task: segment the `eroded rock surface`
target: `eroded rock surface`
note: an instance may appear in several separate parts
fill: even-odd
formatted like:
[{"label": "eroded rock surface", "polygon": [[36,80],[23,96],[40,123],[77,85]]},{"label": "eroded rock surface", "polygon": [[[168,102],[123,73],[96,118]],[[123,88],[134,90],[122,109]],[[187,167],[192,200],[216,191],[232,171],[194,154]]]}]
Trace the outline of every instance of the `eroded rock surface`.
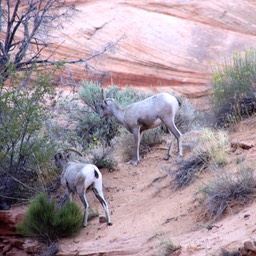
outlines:
[{"label": "eroded rock surface", "polygon": [[[78,1],[76,7],[79,11],[71,23],[65,24],[64,30],[60,32],[61,36],[59,40],[62,44],[58,51],[62,57],[75,58],[85,55],[89,57],[93,51],[101,50],[106,43],[125,37],[119,42],[115,53],[109,55],[105,58],[90,62],[90,65],[95,65],[98,70],[108,73],[103,81],[106,85],[113,84],[121,86],[129,85],[148,88],[156,91],[172,89],[190,97],[199,97],[206,94],[209,89],[209,80],[212,64],[221,62],[224,57],[229,57],[233,51],[238,51],[255,46],[256,26],[256,17],[254,13],[256,6],[255,0],[233,0],[220,2],[213,0],[204,1],[198,0],[188,1],[184,0],[168,1],[144,0],[140,1],[128,0],[121,0],[101,1]],[[91,73],[86,73],[82,67],[77,67],[72,74],[79,80],[89,78],[100,79],[102,75],[95,70]]]}]

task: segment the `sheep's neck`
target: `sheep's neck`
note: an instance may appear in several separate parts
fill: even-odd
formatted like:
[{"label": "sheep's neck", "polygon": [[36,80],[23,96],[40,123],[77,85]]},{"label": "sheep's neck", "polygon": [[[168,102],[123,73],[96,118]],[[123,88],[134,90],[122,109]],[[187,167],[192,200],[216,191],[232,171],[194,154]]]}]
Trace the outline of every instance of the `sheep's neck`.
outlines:
[{"label": "sheep's neck", "polygon": [[117,122],[123,125],[124,125],[124,110],[120,108],[116,105],[115,105],[112,110],[113,116],[116,118]]}]

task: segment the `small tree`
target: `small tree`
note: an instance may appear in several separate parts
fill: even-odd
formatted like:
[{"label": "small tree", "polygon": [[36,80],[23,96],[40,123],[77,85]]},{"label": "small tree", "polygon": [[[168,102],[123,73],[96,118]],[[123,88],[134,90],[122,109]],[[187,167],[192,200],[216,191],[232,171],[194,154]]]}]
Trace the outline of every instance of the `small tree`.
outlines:
[{"label": "small tree", "polygon": [[49,117],[49,108],[51,105],[44,104],[48,96],[54,96],[54,90],[51,86],[51,74],[47,73],[40,73],[36,76],[33,76],[33,81],[29,80],[33,71],[27,73],[25,76],[14,70],[10,80],[10,86],[6,87],[2,85],[0,87],[0,178],[0,196],[4,198],[9,198],[8,202],[14,202],[19,199],[28,197],[38,189],[37,179],[43,176],[43,170],[50,166],[49,159],[53,155],[55,144],[42,129],[44,123]]},{"label": "small tree", "polygon": [[13,67],[19,71],[23,71],[32,70],[35,66],[42,68],[46,66],[52,66],[58,64],[62,65],[66,63],[72,64],[79,63],[83,63],[87,64],[90,60],[99,56],[114,48],[115,46],[121,38],[115,42],[110,42],[99,51],[95,51],[90,57],[69,60],[65,59],[55,60],[53,57],[57,50],[56,43],[52,34],[56,29],[60,29],[64,21],[71,18],[77,11],[74,5],[60,0],[19,0],[15,1],[9,0],[1,0],[0,17],[0,25],[2,28],[1,34],[4,30],[4,35],[3,40],[0,41],[0,83],[2,83],[8,78]]}]

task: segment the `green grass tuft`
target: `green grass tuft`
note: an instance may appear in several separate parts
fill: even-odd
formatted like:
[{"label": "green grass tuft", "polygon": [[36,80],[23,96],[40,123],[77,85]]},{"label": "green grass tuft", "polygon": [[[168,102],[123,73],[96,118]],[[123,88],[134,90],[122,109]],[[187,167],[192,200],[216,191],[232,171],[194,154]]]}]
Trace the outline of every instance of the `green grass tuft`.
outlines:
[{"label": "green grass tuft", "polygon": [[62,207],[58,207],[54,200],[48,200],[46,195],[42,192],[38,197],[33,200],[28,207],[25,217],[22,223],[18,224],[16,228],[19,233],[25,236],[30,236],[35,237],[41,240],[50,244],[55,241],[59,238],[64,237],[71,236],[77,233],[82,227],[83,215],[78,207],[75,203],[67,201]]}]

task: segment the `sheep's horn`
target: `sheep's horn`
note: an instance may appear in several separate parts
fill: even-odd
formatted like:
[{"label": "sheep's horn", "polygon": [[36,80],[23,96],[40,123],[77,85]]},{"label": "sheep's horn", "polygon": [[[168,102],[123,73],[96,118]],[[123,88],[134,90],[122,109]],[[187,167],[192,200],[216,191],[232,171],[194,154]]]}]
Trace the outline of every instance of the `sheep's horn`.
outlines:
[{"label": "sheep's horn", "polygon": [[102,87],[101,91],[102,101],[104,101],[104,91]]},{"label": "sheep's horn", "polygon": [[74,152],[81,156],[83,156],[82,153],[74,149],[70,148],[68,148],[64,149],[65,152],[70,151]]}]

